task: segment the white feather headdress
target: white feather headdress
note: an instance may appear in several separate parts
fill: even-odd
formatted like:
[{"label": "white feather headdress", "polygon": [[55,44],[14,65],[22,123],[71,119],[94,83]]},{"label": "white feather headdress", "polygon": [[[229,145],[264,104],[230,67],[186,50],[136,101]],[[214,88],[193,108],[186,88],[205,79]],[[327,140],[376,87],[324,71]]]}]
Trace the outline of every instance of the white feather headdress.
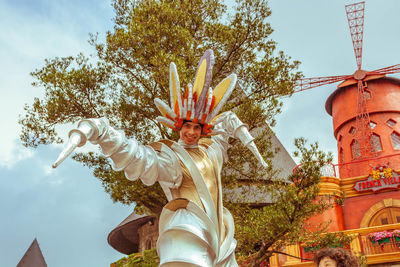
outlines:
[{"label": "white feather headdress", "polygon": [[214,55],[212,50],[206,50],[199,63],[193,85],[189,84],[186,88],[184,98],[180,87],[179,78],[177,73],[176,66],[173,62],[170,65],[170,75],[169,79],[170,99],[171,106],[169,106],[161,100],[157,98],[153,101],[163,116],[160,116],[155,119],[166,126],[171,128],[176,131],[180,131],[184,122],[189,121],[202,124],[202,136],[217,134],[217,132],[213,132],[213,126],[219,123],[218,114],[230,96],[235,86],[237,78],[235,74],[231,74],[219,83],[214,90],[210,87],[212,76],[212,70],[214,63]]}]

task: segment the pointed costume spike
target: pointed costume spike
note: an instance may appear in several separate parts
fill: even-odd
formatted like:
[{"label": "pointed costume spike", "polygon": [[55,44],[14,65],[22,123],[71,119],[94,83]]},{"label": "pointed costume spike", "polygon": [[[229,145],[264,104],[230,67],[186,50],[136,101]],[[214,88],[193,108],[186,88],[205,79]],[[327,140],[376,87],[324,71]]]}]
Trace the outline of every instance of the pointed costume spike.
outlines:
[{"label": "pointed costume spike", "polygon": [[187,108],[187,99],[184,99],[184,103],[183,105],[181,118],[185,118],[186,120]]},{"label": "pointed costume spike", "polygon": [[202,114],[201,121],[200,122],[201,124],[205,124],[205,121],[207,117],[207,114]]},{"label": "pointed costume spike", "polygon": [[200,60],[197,70],[194,82],[193,89],[193,94],[197,94],[197,103],[195,113],[195,117],[198,117],[200,112],[203,108],[208,94],[208,89],[211,83],[212,79],[212,72],[213,66],[215,62],[214,55],[212,50],[206,50]]},{"label": "pointed costume spike", "polygon": [[183,118],[184,116],[183,105],[184,107],[184,99],[182,95],[182,90],[179,90],[180,96],[180,101],[181,99],[180,104],[180,108],[181,106],[180,113],[180,117]]},{"label": "pointed costume spike", "polygon": [[199,117],[198,115],[197,120],[200,122],[198,123],[204,124],[204,122],[201,122],[204,114],[204,112],[200,112]]},{"label": "pointed costume spike", "polygon": [[169,79],[170,97],[171,108],[173,109],[175,114],[179,117],[181,116],[180,112],[182,108],[182,103],[180,87],[179,78],[178,73],[177,75],[176,65],[172,62],[170,65],[170,75]]},{"label": "pointed costume spike", "polygon": [[210,107],[208,111],[208,113],[212,113],[211,112],[213,109],[215,105],[215,97],[214,94],[211,98],[211,103]]},{"label": "pointed costume spike", "polygon": [[212,105],[210,113],[207,118],[206,123],[210,121],[219,113],[223,106],[230,96],[235,86],[237,78],[235,74],[231,74],[216,86],[213,93],[213,99],[215,96],[215,101],[214,105]]},{"label": "pointed costume spike", "polygon": [[188,84],[187,89],[188,87],[187,103],[187,107],[186,105],[187,110],[186,117],[189,121],[191,117],[192,112],[193,114],[192,105],[192,85],[190,84]]},{"label": "pointed costume spike", "polygon": [[170,107],[165,103],[161,100],[155,97],[154,102],[156,106],[164,117],[168,118],[172,120],[175,120],[176,115]]},{"label": "pointed costume spike", "polygon": [[155,118],[157,119],[156,120],[165,126],[170,128],[174,130],[174,131],[178,131],[181,130],[176,128],[178,127],[175,127],[176,122],[173,121],[169,119],[164,117],[159,116]]},{"label": "pointed costume spike", "polygon": [[237,79],[235,74],[232,74],[223,80],[214,90],[210,87],[212,76],[212,70],[214,63],[214,53],[210,50],[206,50],[199,63],[194,81],[194,88],[190,83],[185,89],[185,93],[183,96],[180,87],[179,77],[174,63],[170,64],[169,82],[170,96],[170,106],[157,98],[153,101],[163,116],[156,118],[159,122],[175,131],[181,130],[183,124],[186,120],[202,124],[202,136],[212,135],[221,133],[221,130],[214,130],[214,125],[220,122],[224,116],[216,116],[230,96],[234,88]]},{"label": "pointed costume spike", "polygon": [[209,112],[212,100],[213,91],[211,87],[209,87],[206,105],[205,106],[204,111],[207,115]]},{"label": "pointed costume spike", "polygon": [[212,121],[210,122],[209,123],[209,124],[214,126],[218,124],[224,120],[227,114],[226,112],[222,113],[221,113],[214,117]]},{"label": "pointed costume spike", "polygon": [[195,103],[196,102],[192,101],[192,105],[191,112],[190,120],[193,120],[195,117]]}]

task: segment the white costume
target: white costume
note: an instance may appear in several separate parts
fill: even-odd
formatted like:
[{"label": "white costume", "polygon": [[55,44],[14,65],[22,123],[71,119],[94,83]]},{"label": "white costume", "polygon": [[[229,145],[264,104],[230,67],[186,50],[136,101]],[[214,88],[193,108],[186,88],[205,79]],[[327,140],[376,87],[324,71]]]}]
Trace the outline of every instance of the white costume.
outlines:
[{"label": "white costume", "polygon": [[160,266],[237,266],[234,254],[236,243],[234,237],[234,225],[232,217],[228,210],[223,207],[222,200],[221,171],[223,162],[227,160],[228,137],[239,138],[254,154],[262,164],[265,164],[254,143],[245,125],[231,112],[226,112],[216,116],[232,91],[236,81],[234,74],[222,81],[213,92],[209,86],[213,61],[212,51],[208,50],[200,61],[193,89],[189,85],[184,100],[181,95],[175,65],[171,64],[170,84],[171,96],[171,105],[174,111],[160,100],[156,99],[155,104],[164,116],[158,119],[161,123],[176,130],[180,130],[185,121],[191,121],[202,125],[202,135],[219,134],[210,138],[203,138],[195,145],[187,145],[180,139],[178,143],[168,140],[163,140],[145,146],[132,139],[128,140],[122,133],[110,127],[106,119],[92,119],[80,121],[77,129],[70,131],[70,142],[57,161],[56,166],[77,146],[83,145],[87,140],[101,147],[103,154],[111,158],[114,170],[123,170],[127,178],[131,180],[140,179],[146,186],[159,182],[169,202],[164,208],[160,217],[157,249],[160,260]]}]

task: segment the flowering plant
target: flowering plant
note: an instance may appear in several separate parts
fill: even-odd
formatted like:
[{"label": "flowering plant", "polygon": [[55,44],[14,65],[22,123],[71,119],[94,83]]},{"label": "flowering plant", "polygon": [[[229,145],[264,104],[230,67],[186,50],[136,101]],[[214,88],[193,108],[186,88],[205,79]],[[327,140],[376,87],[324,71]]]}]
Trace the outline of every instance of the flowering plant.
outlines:
[{"label": "flowering plant", "polygon": [[373,180],[377,180],[381,178],[380,175],[380,171],[378,170],[373,170],[371,171],[371,175],[373,179]]},{"label": "flowering plant", "polygon": [[387,178],[392,178],[393,176],[393,170],[390,168],[388,167],[384,169],[384,177]]},{"label": "flowering plant", "polygon": [[317,237],[312,240],[307,241],[302,244],[306,252],[319,250],[320,248],[337,247],[348,247],[353,238],[352,236],[345,235],[344,233],[340,232],[338,233],[327,233],[321,236]]},{"label": "flowering plant", "polygon": [[395,237],[399,237],[400,239],[400,230],[395,230],[392,232],[392,236]]},{"label": "flowering plant", "polygon": [[[376,232],[368,234],[369,239],[374,243],[379,241],[380,240],[387,238],[391,238],[393,236],[393,232],[383,231],[381,232]],[[400,231],[399,232],[400,234]]]}]

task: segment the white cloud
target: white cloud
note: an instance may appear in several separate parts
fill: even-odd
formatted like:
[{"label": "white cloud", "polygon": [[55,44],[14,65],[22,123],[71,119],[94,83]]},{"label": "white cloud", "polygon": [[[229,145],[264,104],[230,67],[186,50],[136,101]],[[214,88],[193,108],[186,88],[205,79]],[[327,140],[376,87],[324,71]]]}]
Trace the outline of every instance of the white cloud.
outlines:
[{"label": "white cloud", "polygon": [[[102,19],[98,14],[79,12],[85,4],[78,1],[40,1],[34,4],[28,3],[24,4],[17,2],[13,5],[7,2],[0,2],[0,52],[1,63],[0,68],[0,92],[2,96],[0,100],[0,113],[3,114],[1,122],[2,132],[0,136],[0,165],[12,166],[16,161],[30,156],[30,152],[16,145],[16,140],[19,136],[20,128],[18,124],[18,116],[23,113],[23,107],[25,103],[31,104],[34,97],[43,96],[43,91],[39,88],[34,88],[30,85],[33,80],[29,73],[44,65],[44,59],[59,56],[77,55],[80,51],[87,54],[95,52],[87,42],[89,32],[105,31],[105,25],[112,19],[106,17]],[[106,1],[102,1],[99,6],[92,6],[100,11],[109,12],[110,8],[105,6]]]},{"label": "white cloud", "polygon": [[0,166],[6,167],[9,169],[13,167],[17,162],[33,157],[35,153],[32,149],[28,149],[24,147],[16,140],[8,143],[0,143],[0,150],[4,150],[0,154]]},{"label": "white cloud", "polygon": [[47,165],[42,166],[43,170],[44,170],[44,174],[47,176],[54,176],[55,173],[55,169],[51,167],[52,166],[45,164]]}]

